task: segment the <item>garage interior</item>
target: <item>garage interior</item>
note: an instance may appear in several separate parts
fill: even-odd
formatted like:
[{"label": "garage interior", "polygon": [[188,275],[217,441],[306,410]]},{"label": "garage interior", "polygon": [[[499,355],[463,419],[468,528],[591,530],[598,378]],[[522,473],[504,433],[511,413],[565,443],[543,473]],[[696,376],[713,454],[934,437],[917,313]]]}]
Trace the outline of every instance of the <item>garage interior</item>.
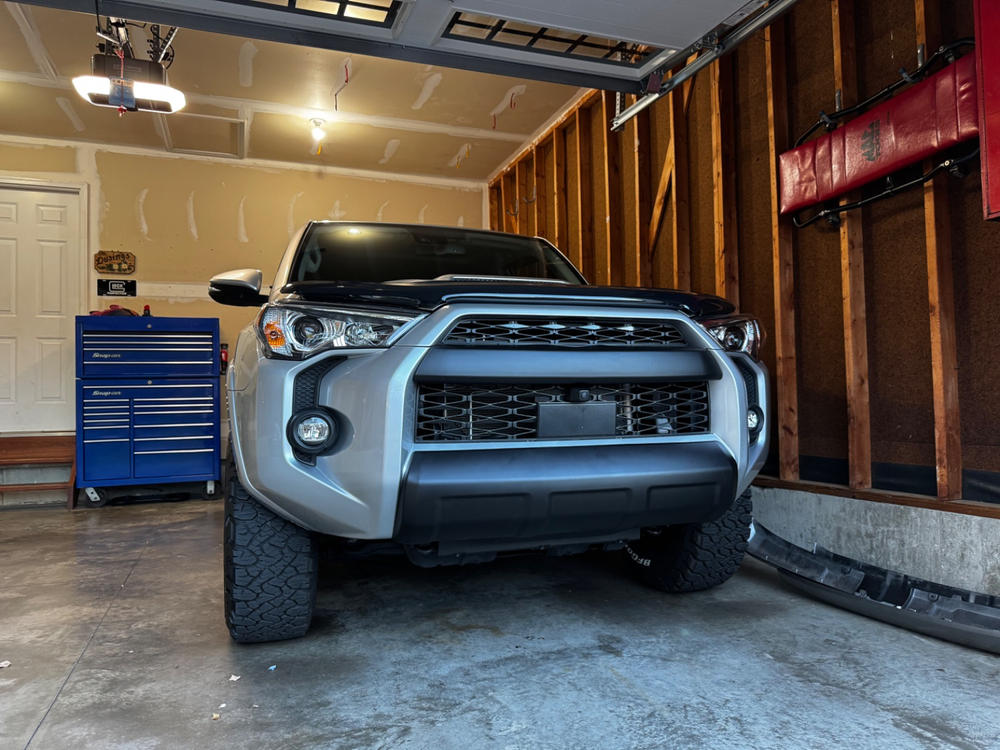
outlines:
[{"label": "garage interior", "polygon": [[[682,289],[725,297],[760,320],[766,333],[761,356],[771,375],[770,456],[753,489],[754,522],[807,551],[815,545],[856,561],[957,590],[995,611],[1000,590],[1000,458],[995,254],[1000,225],[989,219],[1000,174],[1000,95],[980,79],[978,135],[801,211],[781,211],[782,153],[832,132],[879,103],[839,120],[838,115],[899,81],[886,103],[925,80],[915,73],[941,47],[928,76],[969,55],[998,72],[977,42],[1000,27],[1000,8],[991,0],[935,0],[661,3],[520,5],[514,2],[410,0],[95,4],[63,0],[50,3],[5,3],[0,15],[0,268],[0,315],[13,325],[0,345],[0,746],[16,748],[245,746],[310,747],[1000,747],[1000,723],[987,686],[997,677],[997,655],[888,624],[806,596],[772,567],[749,555],[730,583],[695,595],[663,595],[629,580],[617,555],[505,558],[489,565],[420,569],[397,557],[324,563],[313,627],[306,639],[247,647],[230,642],[221,613],[222,502],[201,483],[189,497],[128,494],[91,508],[75,462],[75,317],[117,304],[155,317],[214,318],[230,351],[254,310],[220,306],[208,299],[208,278],[231,268],[261,268],[269,280],[289,239],[310,219],[399,222],[491,229],[549,239],[596,285]],[[169,115],[94,107],[78,95],[72,79],[86,75],[109,18],[124,18],[136,58],[167,49],[168,83],[185,94],[186,107]],[[132,259],[129,274],[98,263],[97,253]],[[726,37],[770,11],[774,14],[730,47]],[[577,53],[545,37],[573,32]],[[958,617],[958,624],[997,630],[996,622]],[[129,297],[100,294],[132,281]],[[494,46],[459,40],[463,28]],[[166,48],[155,40],[178,27]]]}]

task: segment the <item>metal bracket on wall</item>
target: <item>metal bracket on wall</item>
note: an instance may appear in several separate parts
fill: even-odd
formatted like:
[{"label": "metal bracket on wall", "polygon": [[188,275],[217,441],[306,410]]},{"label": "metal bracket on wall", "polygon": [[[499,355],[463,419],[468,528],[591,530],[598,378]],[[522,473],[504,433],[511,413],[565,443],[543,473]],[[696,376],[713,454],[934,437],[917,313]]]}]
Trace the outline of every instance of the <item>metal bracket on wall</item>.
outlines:
[{"label": "metal bracket on wall", "polygon": [[612,118],[611,127],[612,131],[618,131],[630,120],[683,82],[689,79],[720,57],[731,51],[758,30],[765,27],[792,8],[798,0],[774,0],[761,11],[722,36],[711,34],[707,35],[688,47],[673,54],[663,62],[656,74],[660,75],[684,63],[690,55],[702,51],[694,61],[684,66],[668,77],[664,77],[658,91],[644,95],[629,107]]}]

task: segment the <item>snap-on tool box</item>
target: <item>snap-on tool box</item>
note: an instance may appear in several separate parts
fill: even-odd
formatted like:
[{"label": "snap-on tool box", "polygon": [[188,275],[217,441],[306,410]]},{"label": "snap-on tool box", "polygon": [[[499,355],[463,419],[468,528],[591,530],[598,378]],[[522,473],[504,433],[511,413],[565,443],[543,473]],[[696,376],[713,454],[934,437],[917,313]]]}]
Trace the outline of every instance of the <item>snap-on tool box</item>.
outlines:
[{"label": "snap-on tool box", "polygon": [[216,318],[80,316],[76,317],[76,416],[77,488],[218,481],[220,472],[220,432],[219,325]]}]

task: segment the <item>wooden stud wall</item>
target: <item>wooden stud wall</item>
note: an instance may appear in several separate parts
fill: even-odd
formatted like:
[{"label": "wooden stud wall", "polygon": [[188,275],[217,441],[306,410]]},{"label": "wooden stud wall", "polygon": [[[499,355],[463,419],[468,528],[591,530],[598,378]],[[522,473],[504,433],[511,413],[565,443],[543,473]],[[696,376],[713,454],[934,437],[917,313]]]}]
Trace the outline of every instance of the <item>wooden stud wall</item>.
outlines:
[{"label": "wooden stud wall", "polygon": [[785,480],[799,479],[798,378],[796,357],[795,290],[792,227],[789,218],[780,216],[778,194],[779,182],[777,158],[789,145],[787,94],[787,79],[784,48],[785,25],[782,19],[764,31],[765,94],[768,110],[768,151],[771,223],[772,263],[775,329],[774,333],[777,388],[774,413],[778,438],[778,475]]},{"label": "wooden stud wall", "polygon": [[[705,285],[692,291],[720,294],[739,304],[742,274],[765,274],[773,291],[774,329],[767,332],[767,360],[773,363],[772,436],[772,486],[807,488],[821,486],[800,481],[800,420],[809,418],[815,435],[817,409],[800,410],[801,337],[815,301],[796,291],[796,281],[808,267],[797,268],[796,254],[804,230],[794,230],[788,218],[779,216],[777,156],[791,146],[789,89],[824,83],[791,79],[784,51],[795,42],[796,14],[829,13],[819,20],[832,36],[833,50],[828,69],[835,88],[813,94],[832,109],[837,88],[844,107],[873,92],[860,90],[856,57],[867,53],[859,45],[855,13],[878,13],[877,7],[848,0],[814,0],[798,4],[789,16],[745,43],[759,48],[744,61],[762,60],[762,90],[750,94],[766,98],[766,122],[751,122],[762,137],[740,140],[757,144],[754,153],[737,152],[734,128],[748,125],[734,109],[737,100],[732,56],[722,59],[647,110],[616,134],[607,128],[616,104],[614,93],[591,92],[557,123],[510,162],[489,184],[489,215],[492,228],[544,236],[566,253],[592,283],[692,289],[694,267]],[[847,475],[840,494],[983,515],[1000,514],[994,507],[955,501],[962,497],[962,448],[958,396],[960,384],[950,214],[956,197],[943,176],[924,187],[923,215],[912,224],[923,229],[926,256],[912,261],[927,278],[933,404],[937,497],[917,497],[872,489],[873,477],[869,366],[869,330],[872,325],[892,325],[892,321],[868,321],[866,300],[865,235],[861,212],[846,213],[837,235],[830,236],[833,268],[840,265],[840,280],[829,279],[841,293],[842,340],[830,339],[828,352],[843,346],[845,391],[841,414],[847,414]],[[766,200],[771,219],[768,236],[771,264],[741,264],[737,228],[745,207]],[[899,63],[912,69],[918,42],[932,49],[941,43],[941,0],[887,0],[912,6],[917,18],[913,60]],[[767,159],[769,180],[757,190],[737,195],[736,166],[746,159]],[[690,164],[689,132],[711,140],[711,164]],[[689,197],[706,195],[706,183],[712,191],[711,228],[704,210],[696,216]],[[695,86],[710,106],[691,107]],[[692,225],[705,245],[692,248]],[[812,256],[822,243],[810,242]],[[885,70],[887,83],[897,71]]]},{"label": "wooden stud wall", "polygon": [[[962,462],[957,349],[956,342],[954,288],[952,269],[951,224],[947,192],[947,176],[939,175],[923,186],[930,328],[937,487],[939,500],[955,500],[962,496]],[[918,44],[923,44],[926,49],[935,49],[942,43],[940,7],[929,0],[915,0],[916,35]]]},{"label": "wooden stud wall", "polygon": [[[841,277],[847,393],[849,484],[851,488],[865,488],[872,486],[871,441],[868,377],[868,355],[863,246],[861,215],[857,212],[843,214],[840,229]],[[853,106],[858,102],[856,58],[856,38],[853,0],[832,0],[833,63],[835,87],[841,94],[843,107]],[[851,194],[841,200],[846,203],[861,196]]]}]

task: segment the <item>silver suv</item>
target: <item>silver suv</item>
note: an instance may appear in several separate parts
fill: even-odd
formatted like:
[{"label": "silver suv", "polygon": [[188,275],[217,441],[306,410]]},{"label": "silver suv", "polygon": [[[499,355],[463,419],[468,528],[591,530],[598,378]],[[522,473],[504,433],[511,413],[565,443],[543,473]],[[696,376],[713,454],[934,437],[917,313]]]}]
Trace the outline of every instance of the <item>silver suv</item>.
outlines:
[{"label": "silver suv", "polygon": [[487,562],[503,552],[528,551],[563,554],[595,549],[622,550],[641,579],[663,591],[694,591],[721,584],[734,573],[744,554],[750,519],[748,487],[767,454],[767,375],[756,357],[761,334],[757,323],[720,298],[677,291],[590,286],[564,256],[544,239],[458,228],[323,221],[310,223],[289,243],[268,297],[261,293],[261,271],[244,269],[213,277],[209,294],[222,304],[261,306],[255,320],[240,333],[227,379],[233,464],[225,513],[225,615],[232,638],[245,643],[302,636],[309,628],[316,591],[318,538],[325,535],[351,541],[351,549],[392,541],[418,566]]}]

